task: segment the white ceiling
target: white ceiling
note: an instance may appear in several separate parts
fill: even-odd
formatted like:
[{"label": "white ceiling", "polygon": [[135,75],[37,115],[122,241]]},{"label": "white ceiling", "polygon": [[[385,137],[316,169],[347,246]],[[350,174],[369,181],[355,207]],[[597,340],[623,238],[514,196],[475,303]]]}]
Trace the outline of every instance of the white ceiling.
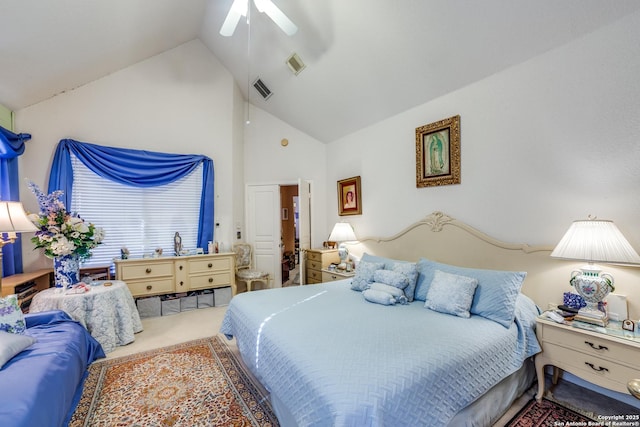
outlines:
[{"label": "white ceiling", "polygon": [[[137,62],[199,37],[236,78],[237,83],[246,97],[248,84],[259,76],[274,94],[265,102],[252,87],[249,101],[322,142],[328,142],[469,84],[582,36],[640,9],[640,2],[632,0],[273,0],[275,4],[297,24],[299,31],[292,37],[287,36],[252,6],[250,47],[247,42],[247,23],[241,22],[232,38],[224,38],[217,33],[233,0],[0,0],[0,104],[18,110],[97,79]],[[308,67],[295,77],[285,64],[286,58],[296,51]]]}]

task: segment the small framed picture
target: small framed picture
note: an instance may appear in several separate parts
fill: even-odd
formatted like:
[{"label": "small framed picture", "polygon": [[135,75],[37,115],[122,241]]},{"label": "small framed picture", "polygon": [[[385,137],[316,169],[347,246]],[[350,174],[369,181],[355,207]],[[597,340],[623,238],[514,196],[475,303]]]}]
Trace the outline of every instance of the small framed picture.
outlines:
[{"label": "small framed picture", "polygon": [[339,216],[350,215],[358,215],[362,214],[361,189],[361,180],[360,176],[344,179],[337,182],[338,205]]},{"label": "small framed picture", "polygon": [[633,332],[635,328],[635,325],[633,321],[628,319],[625,319],[622,323],[622,329]]}]

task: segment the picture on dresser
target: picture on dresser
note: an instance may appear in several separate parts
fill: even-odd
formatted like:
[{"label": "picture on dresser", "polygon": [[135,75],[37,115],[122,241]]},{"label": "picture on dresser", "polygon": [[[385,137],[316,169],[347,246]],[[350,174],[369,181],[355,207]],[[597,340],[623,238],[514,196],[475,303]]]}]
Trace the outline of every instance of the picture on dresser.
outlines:
[{"label": "picture on dresser", "polygon": [[361,189],[361,180],[360,176],[344,179],[337,182],[338,205],[339,216],[352,215],[358,215],[362,214]]}]

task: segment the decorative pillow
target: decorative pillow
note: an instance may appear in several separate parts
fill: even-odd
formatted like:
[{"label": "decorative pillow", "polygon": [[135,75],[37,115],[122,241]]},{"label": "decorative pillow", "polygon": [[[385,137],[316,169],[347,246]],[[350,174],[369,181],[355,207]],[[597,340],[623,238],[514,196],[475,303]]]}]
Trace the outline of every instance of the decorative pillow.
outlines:
[{"label": "decorative pillow", "polygon": [[399,289],[404,290],[409,284],[408,278],[404,275],[390,270],[384,270],[375,270],[373,278],[374,282],[386,284]]},{"label": "decorative pillow", "polygon": [[0,331],[3,331],[16,334],[23,334],[26,328],[25,323],[24,316],[18,302],[17,295],[10,295],[0,299]]},{"label": "decorative pillow", "polygon": [[368,301],[374,303],[385,305],[395,305],[396,301],[393,295],[386,292],[370,289],[366,289],[368,290],[363,291],[363,297]]},{"label": "decorative pillow", "polygon": [[412,302],[414,299],[415,290],[418,274],[417,267],[415,263],[399,261],[394,263],[391,269],[394,272],[402,274],[406,276],[408,280],[408,286],[404,290],[406,296],[409,302]]},{"label": "decorative pillow", "polygon": [[427,294],[425,303],[425,307],[442,313],[455,315],[459,317],[470,318],[470,310],[474,295],[478,283],[478,279],[447,273],[436,270]]},{"label": "decorative pillow", "polygon": [[358,291],[363,291],[369,288],[370,284],[373,282],[373,278],[375,271],[383,268],[385,264],[376,262],[370,262],[361,260],[356,269],[354,277],[352,280],[351,289]]},{"label": "decorative pillow", "polygon": [[0,369],[10,360],[16,355],[37,341],[36,339],[28,335],[22,335],[0,331]]},{"label": "decorative pillow", "polygon": [[371,284],[369,289],[379,291],[385,292],[390,294],[394,297],[396,302],[402,304],[407,304],[408,302],[403,290],[393,286],[383,283],[375,282]]},{"label": "decorative pillow", "polygon": [[380,262],[384,263],[384,269],[401,273],[406,275],[409,281],[409,286],[404,289],[407,298],[409,302],[413,302],[414,297],[416,282],[418,278],[418,272],[416,264],[411,262],[392,259],[368,254],[364,253],[362,257],[362,261],[375,262]]},{"label": "decorative pillow", "polygon": [[476,314],[494,321],[508,328],[513,323],[516,300],[527,272],[518,272],[465,268],[439,263],[422,258],[418,261],[417,266],[419,274],[414,299],[425,300],[436,270],[477,279],[478,283],[470,310],[470,314]]}]

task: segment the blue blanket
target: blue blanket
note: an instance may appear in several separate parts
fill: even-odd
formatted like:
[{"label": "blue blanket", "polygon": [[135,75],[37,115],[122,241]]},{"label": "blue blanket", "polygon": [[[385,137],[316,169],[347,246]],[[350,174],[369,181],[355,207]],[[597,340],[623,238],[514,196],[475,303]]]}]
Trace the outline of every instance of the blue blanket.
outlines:
[{"label": "blue blanket", "polygon": [[278,402],[286,407],[288,414],[299,426],[437,426],[446,425],[453,416],[504,378],[517,370],[526,358],[540,351],[534,332],[537,309],[530,299],[520,294],[516,311],[516,321],[508,328],[482,317],[461,318],[428,310],[420,300],[407,305],[384,306],[367,302],[360,292],[350,290],[349,280],[316,285],[267,290],[237,295],[231,300],[220,331],[228,337],[235,337],[245,363]]},{"label": "blue blanket", "polygon": [[88,366],[93,360],[105,356],[99,343],[77,322],[60,310],[26,315],[27,333],[38,341],[14,357],[0,369],[0,426],[25,427],[59,427],[67,425],[80,397]]}]

